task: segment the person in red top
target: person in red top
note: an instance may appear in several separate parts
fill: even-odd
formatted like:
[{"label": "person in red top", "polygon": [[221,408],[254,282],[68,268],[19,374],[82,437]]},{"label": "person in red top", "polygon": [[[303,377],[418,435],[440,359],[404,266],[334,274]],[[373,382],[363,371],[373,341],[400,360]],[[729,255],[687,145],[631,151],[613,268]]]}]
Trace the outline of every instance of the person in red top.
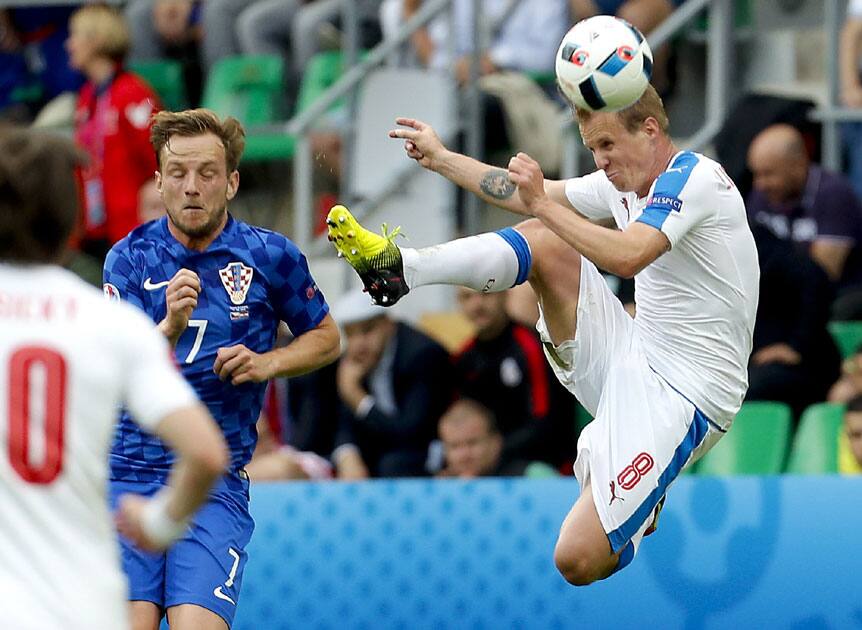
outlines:
[{"label": "person in red top", "polygon": [[559,383],[544,360],[541,342],[536,331],[512,321],[506,310],[506,292],[484,293],[461,287],[458,292],[458,301],[462,311],[476,328],[476,336],[463,347],[455,359],[456,388],[461,396],[472,399],[488,408],[494,417],[503,441],[501,459],[504,463],[515,460],[529,461],[542,460],[570,474],[576,451],[575,403]]},{"label": "person in red top", "polygon": [[71,66],[82,71],[88,79],[80,91],[75,116],[75,140],[88,154],[90,162],[82,174],[86,201],[81,249],[103,260],[109,247],[141,223],[138,211],[138,199],[142,187],[151,186],[157,165],[149,140],[151,115],[160,108],[158,97],[144,81],[124,68],[123,62],[130,46],[129,32],[121,13],[114,8],[94,5],[81,8],[72,15],[70,23],[70,35],[66,43]]}]

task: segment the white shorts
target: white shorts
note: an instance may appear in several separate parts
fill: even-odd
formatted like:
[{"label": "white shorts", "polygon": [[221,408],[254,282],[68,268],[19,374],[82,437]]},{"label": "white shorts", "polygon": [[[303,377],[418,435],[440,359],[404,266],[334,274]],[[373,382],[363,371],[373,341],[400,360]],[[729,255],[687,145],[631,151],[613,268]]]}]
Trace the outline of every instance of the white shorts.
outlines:
[{"label": "white shorts", "polygon": [[636,551],[645,530],[652,522],[651,515],[670,484],[687,464],[694,462],[724,435],[721,430],[650,367],[634,322],[593,264],[582,258],[577,324],[574,337],[554,347],[541,312],[537,328],[541,335],[546,355],[560,381],[595,418],[581,433],[574,470],[582,490],[589,484],[599,517],[615,554],[632,542],[631,555]]}]

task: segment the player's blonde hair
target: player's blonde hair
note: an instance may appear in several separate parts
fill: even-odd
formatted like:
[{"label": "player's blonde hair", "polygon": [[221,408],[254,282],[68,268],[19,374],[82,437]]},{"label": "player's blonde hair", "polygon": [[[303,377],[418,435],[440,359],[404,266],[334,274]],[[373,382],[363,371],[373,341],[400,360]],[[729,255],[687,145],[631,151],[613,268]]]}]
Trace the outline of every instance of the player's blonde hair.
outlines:
[{"label": "player's blonde hair", "polygon": [[245,147],[245,132],[243,126],[236,118],[228,117],[222,120],[211,110],[201,108],[177,112],[161,111],[154,115],[150,138],[160,169],[162,168],[162,149],[169,146],[172,136],[193,137],[211,133],[218,137],[222,143],[225,151],[227,173],[229,174],[236,170]]},{"label": "player's blonde hair", "polygon": [[121,12],[116,8],[103,5],[87,5],[74,12],[70,19],[70,26],[72,30],[77,31],[86,37],[91,38],[97,42],[97,53],[118,62],[122,62],[128,53],[131,45],[131,38],[127,24]]},{"label": "player's blonde hair", "polygon": [[[630,133],[636,132],[647,118],[652,117],[657,121],[662,132],[668,134],[669,120],[661,98],[653,86],[649,83],[644,93],[635,103],[614,113]],[[583,126],[596,113],[576,106],[575,113],[579,126]]]},{"label": "player's blonde hair", "polygon": [[27,263],[59,262],[79,217],[81,196],[76,170],[86,163],[86,157],[71,140],[41,132],[10,126],[0,126],[0,260]]}]

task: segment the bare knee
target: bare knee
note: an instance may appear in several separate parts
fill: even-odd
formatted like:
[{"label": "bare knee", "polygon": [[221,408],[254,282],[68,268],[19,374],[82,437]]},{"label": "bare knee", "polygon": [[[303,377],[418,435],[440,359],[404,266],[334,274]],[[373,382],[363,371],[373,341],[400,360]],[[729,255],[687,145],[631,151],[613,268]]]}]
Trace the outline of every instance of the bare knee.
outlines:
[{"label": "bare knee", "polygon": [[567,582],[575,586],[584,586],[592,583],[604,576],[598,571],[595,562],[584,549],[580,549],[574,545],[563,545],[558,541],[554,554],[556,568]]}]

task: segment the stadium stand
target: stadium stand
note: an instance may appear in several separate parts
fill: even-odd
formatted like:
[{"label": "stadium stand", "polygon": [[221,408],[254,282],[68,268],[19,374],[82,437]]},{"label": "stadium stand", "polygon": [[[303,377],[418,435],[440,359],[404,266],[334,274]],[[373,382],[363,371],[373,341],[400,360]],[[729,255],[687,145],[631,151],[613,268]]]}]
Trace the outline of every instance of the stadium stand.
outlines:
[{"label": "stadium stand", "polygon": [[843,406],[831,403],[821,403],[810,407],[804,412],[794,438],[786,472],[796,474],[829,474],[838,472],[838,437],[843,421]]},{"label": "stadium stand", "polygon": [[[203,106],[213,110],[223,116],[230,115],[235,117],[248,127],[275,123],[282,118],[280,109],[284,86],[284,62],[282,58],[272,55],[241,55],[221,59],[216,63],[207,77],[203,98]],[[249,131],[243,160],[249,162],[291,158],[294,150],[294,139],[286,134],[269,132],[261,134]]]},{"label": "stadium stand", "polygon": [[862,344],[862,322],[856,321],[835,321],[829,323],[829,330],[843,358],[847,358],[857,351]]},{"label": "stadium stand", "polygon": [[701,475],[776,474],[783,471],[792,427],[792,413],[790,407],[782,403],[768,402],[745,402],[737,415],[731,431],[696,464],[695,471]]},{"label": "stadium stand", "polygon": [[169,59],[158,59],[158,60],[137,61],[128,64],[130,70],[145,80],[159,96],[165,109],[176,111],[186,109],[189,105],[186,93],[183,75],[182,64],[177,61]]}]

